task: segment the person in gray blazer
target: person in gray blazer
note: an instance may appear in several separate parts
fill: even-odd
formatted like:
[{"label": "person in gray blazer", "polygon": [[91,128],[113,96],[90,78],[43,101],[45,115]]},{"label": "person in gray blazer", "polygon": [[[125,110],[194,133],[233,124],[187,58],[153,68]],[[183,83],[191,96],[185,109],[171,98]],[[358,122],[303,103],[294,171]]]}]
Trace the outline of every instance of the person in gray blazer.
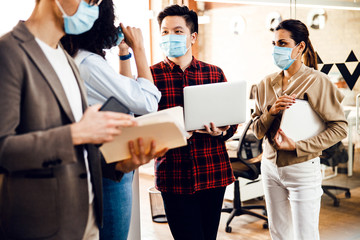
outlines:
[{"label": "person in gray blazer", "polygon": [[113,179],[121,178],[123,168],[127,171],[147,162],[156,155],[154,143],[149,153],[145,153],[141,139],[138,142],[140,151],[135,153],[134,143],[128,144],[133,157],[122,162],[108,165],[100,162],[100,152],[93,144],[99,144],[113,140],[115,136],[120,134],[123,127],[137,125],[130,115],[112,112],[100,112],[98,104],[87,109],[86,92],[74,62],[58,42],[66,34],[79,34],[91,28],[98,15],[98,0],[37,0],[33,13],[27,21],[18,23],[13,30],[0,38],[0,239],[32,239],[65,240],[98,239],[98,228],[102,223],[102,185],[101,181],[102,173]]}]

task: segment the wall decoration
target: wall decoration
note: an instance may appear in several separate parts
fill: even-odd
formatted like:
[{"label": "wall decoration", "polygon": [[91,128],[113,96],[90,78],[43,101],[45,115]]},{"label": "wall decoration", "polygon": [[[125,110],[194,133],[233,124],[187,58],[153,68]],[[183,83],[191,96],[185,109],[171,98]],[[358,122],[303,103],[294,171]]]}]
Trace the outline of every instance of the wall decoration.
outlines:
[{"label": "wall decoration", "polygon": [[244,33],[246,28],[246,24],[244,18],[241,16],[235,16],[231,18],[231,23],[230,28],[231,26],[231,31],[236,35],[240,35]]},{"label": "wall decoration", "polygon": [[[334,65],[336,65],[342,76],[346,82],[349,88],[352,90],[353,88],[360,76],[360,62],[355,55],[353,51],[351,51],[349,55],[345,61],[345,63],[330,63],[324,64],[319,55],[317,53],[317,57],[318,63],[319,65],[323,64],[323,65],[320,71],[326,74],[328,74],[333,66]],[[346,65],[347,62],[358,62],[358,63],[353,73],[351,74],[348,69]]]},{"label": "wall decoration", "polygon": [[312,9],[309,13],[307,17],[307,25],[314,29],[322,29],[325,27],[326,15],[325,10],[323,9]]},{"label": "wall decoration", "polygon": [[282,20],[282,18],[279,12],[271,12],[267,15],[266,22],[266,28],[271,31],[273,32],[278,25]]}]

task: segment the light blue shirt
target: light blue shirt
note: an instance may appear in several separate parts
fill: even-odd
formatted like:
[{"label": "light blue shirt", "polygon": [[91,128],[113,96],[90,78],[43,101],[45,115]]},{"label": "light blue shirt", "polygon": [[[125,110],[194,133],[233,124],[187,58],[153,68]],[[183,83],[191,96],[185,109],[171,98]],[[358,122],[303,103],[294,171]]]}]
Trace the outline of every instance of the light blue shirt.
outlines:
[{"label": "light blue shirt", "polygon": [[76,56],[75,61],[79,69],[81,77],[85,81],[85,85],[87,89],[87,93],[89,105],[102,104],[111,96],[115,97],[130,109],[131,112],[138,115],[142,115],[148,113],[157,111],[159,102],[161,97],[161,93],[153,83],[146,79],[142,78],[133,79],[122,75],[115,71],[104,58],[94,53],[84,50],[80,50]]}]

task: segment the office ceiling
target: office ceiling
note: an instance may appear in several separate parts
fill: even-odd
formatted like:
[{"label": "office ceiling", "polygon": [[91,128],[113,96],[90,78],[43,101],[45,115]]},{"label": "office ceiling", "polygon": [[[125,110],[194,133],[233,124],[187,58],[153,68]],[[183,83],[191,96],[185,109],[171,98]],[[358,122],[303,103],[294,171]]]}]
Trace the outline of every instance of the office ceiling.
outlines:
[{"label": "office ceiling", "polygon": [[292,4],[301,7],[319,7],[328,8],[341,9],[356,10],[360,10],[360,0],[197,0],[195,1],[206,2],[229,3],[249,4],[252,5],[263,5],[282,6]]}]

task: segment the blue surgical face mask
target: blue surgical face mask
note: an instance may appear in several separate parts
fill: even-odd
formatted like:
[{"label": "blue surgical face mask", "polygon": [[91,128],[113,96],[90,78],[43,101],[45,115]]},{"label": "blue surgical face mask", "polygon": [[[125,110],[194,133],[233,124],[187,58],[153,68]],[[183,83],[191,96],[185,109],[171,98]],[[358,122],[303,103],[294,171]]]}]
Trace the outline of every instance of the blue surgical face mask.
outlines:
[{"label": "blue surgical face mask", "polygon": [[292,50],[298,46],[298,44],[293,48],[291,48],[274,46],[273,55],[274,62],[276,66],[283,70],[287,70],[293,63],[296,59],[298,55],[293,59],[291,58]]},{"label": "blue surgical face mask", "polygon": [[75,14],[71,16],[68,16],[63,9],[58,1],[59,0],[55,0],[55,1],[63,15],[64,21],[64,30],[66,34],[70,34],[77,35],[81,34],[90,30],[94,23],[97,19],[99,15],[99,9],[98,5],[102,2],[101,1],[97,4],[95,5],[91,5],[82,0],[81,1],[77,10]]},{"label": "blue surgical face mask", "polygon": [[165,35],[161,37],[161,40],[160,47],[164,53],[167,57],[180,57],[186,54],[186,52],[190,49],[191,45],[188,49],[186,46],[186,39],[187,35],[172,35],[168,34],[170,35]]}]

